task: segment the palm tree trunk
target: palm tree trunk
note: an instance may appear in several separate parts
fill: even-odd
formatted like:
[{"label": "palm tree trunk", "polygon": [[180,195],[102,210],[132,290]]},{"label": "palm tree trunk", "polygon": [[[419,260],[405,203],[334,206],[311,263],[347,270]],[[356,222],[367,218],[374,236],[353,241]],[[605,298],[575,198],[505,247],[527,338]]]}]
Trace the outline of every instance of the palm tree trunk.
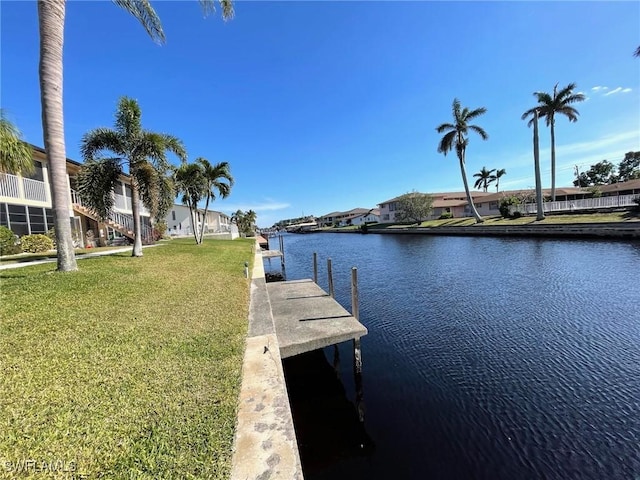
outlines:
[{"label": "palm tree trunk", "polygon": [[538,115],[537,110],[534,112],[533,135],[533,141],[535,173],[536,189],[537,217],[535,218],[539,221],[544,219],[543,203],[541,183],[540,165],[539,156],[539,145],[538,122]]},{"label": "palm tree trunk", "polygon": [[208,206],[210,201],[210,196],[208,193],[207,197],[204,212],[202,224],[200,234],[200,238],[199,243],[202,244],[203,240],[204,226],[208,210]]},{"label": "palm tree trunk", "polygon": [[475,207],[468,184],[465,166],[464,157],[464,151],[459,157],[461,172],[468,202],[468,204],[477,223],[482,223],[483,221],[482,217],[480,216]]},{"label": "palm tree trunk", "polygon": [[65,272],[78,270],[74,251],[70,217],[69,185],[67,177],[63,114],[63,52],[65,9],[65,0],[39,0],[38,5],[39,33],[40,37],[40,56],[39,71],[44,144],[46,152],[52,193],[52,201],[57,249],[57,270]]},{"label": "palm tree trunk", "polygon": [[133,172],[131,172],[132,211],[133,219],[134,240],[134,244],[132,252],[132,257],[143,257],[142,244],[142,237],[140,213],[140,202],[138,186],[135,180]]},{"label": "palm tree trunk", "polygon": [[196,244],[199,244],[198,239],[198,234],[197,229],[196,227],[197,223],[195,219],[195,216],[197,212],[190,201],[189,200],[188,205],[190,213],[190,221],[194,237]]},{"label": "palm tree trunk", "polygon": [[552,116],[550,125],[551,143],[551,197],[553,202],[557,201],[556,200],[556,191],[555,187],[556,173],[555,136],[555,120]]}]

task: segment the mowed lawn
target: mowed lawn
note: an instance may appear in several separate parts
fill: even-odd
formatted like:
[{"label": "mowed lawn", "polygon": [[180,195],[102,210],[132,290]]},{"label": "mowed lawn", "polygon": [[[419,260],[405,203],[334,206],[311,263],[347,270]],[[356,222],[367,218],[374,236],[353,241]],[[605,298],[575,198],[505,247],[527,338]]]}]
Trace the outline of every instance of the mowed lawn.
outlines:
[{"label": "mowed lawn", "polygon": [[[62,464],[87,478],[150,479],[227,478],[229,474],[248,313],[249,286],[243,272],[245,260],[251,263],[253,240],[206,241],[199,247],[191,238],[144,250],[144,258],[132,258],[129,252],[78,261],[79,272],[58,274],[53,263],[0,272],[0,478],[43,478],[41,462]],[[27,472],[15,472],[16,464],[34,459],[36,467],[30,466]],[[70,473],[59,474],[51,478],[69,478]]]}]

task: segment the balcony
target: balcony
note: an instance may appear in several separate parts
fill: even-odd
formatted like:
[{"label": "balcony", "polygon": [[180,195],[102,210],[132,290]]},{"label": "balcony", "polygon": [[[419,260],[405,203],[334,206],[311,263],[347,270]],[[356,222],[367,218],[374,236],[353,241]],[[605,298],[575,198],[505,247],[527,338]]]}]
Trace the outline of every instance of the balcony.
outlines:
[{"label": "balcony", "polygon": [[45,182],[26,178],[10,174],[0,174],[0,197],[4,197],[32,201],[45,203],[49,202],[48,188]]}]

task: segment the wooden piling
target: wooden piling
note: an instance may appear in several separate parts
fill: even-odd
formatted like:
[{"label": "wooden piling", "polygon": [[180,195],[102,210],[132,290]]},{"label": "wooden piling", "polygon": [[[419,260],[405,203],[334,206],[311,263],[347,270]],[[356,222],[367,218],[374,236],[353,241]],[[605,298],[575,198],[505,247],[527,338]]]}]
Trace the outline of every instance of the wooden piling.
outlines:
[{"label": "wooden piling", "polygon": [[327,261],[328,281],[329,289],[329,293],[332,298],[335,298],[335,294],[333,281],[332,268],[332,262],[330,258]]},{"label": "wooden piling", "polygon": [[317,258],[317,254],[315,251],[313,254],[313,277],[314,283],[318,284],[318,271]]},{"label": "wooden piling", "polygon": [[359,320],[359,300],[358,283],[357,268],[352,266],[351,275],[351,292],[352,310],[352,314],[356,320]]}]

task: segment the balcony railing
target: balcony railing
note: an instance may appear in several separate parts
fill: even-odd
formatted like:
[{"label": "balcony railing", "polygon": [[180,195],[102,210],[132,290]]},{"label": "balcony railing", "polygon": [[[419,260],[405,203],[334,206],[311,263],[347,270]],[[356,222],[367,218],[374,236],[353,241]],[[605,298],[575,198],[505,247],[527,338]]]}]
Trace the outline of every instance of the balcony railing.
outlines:
[{"label": "balcony railing", "polygon": [[10,174],[0,174],[0,196],[34,201],[43,202],[48,202],[48,192],[45,182],[22,177]]},{"label": "balcony railing", "polygon": [[[546,213],[550,212],[575,211],[592,209],[609,208],[626,207],[635,205],[634,200],[638,195],[630,194],[628,195],[620,195],[562,201],[548,202],[543,202],[543,211]],[[533,203],[510,207],[514,211],[518,211],[524,214],[533,214],[537,213],[537,205]]]}]

